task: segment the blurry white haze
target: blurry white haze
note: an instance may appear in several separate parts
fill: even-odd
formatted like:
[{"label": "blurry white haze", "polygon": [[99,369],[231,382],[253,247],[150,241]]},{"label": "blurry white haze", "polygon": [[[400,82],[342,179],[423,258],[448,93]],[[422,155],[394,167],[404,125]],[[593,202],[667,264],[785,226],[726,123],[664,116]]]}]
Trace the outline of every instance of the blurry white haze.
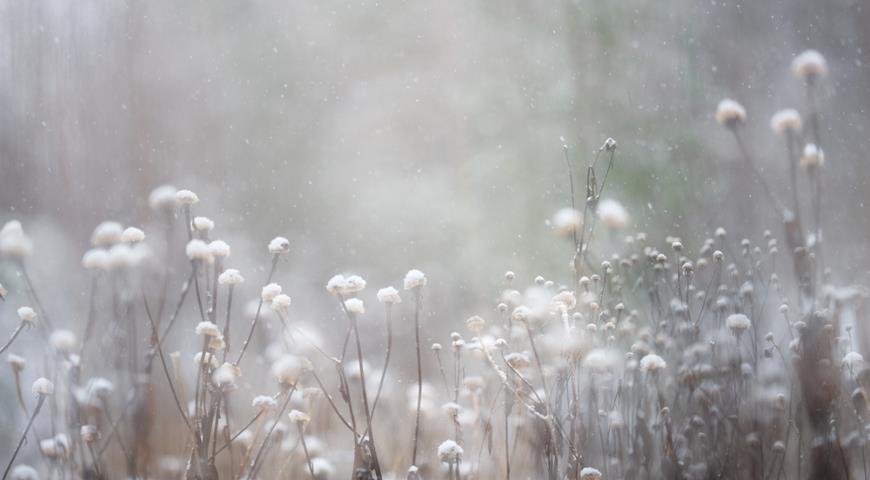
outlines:
[{"label": "blurry white haze", "polygon": [[870,474],[869,330],[870,236],[870,5],[863,1],[451,1],[442,2],[0,1],[0,334],[0,466],[8,479],[214,478],[421,479],[863,478]]}]

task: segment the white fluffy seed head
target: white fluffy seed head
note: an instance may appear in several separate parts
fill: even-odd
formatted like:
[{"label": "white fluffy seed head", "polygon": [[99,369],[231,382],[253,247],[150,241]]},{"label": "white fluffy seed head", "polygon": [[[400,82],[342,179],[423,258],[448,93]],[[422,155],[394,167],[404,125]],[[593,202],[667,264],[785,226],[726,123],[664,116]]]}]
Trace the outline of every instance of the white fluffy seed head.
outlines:
[{"label": "white fluffy seed head", "polygon": [[288,414],[290,422],[299,425],[304,425],[310,421],[310,416],[306,413],[299,410],[293,409]]},{"label": "white fluffy seed head", "polygon": [[15,257],[24,257],[30,255],[33,249],[33,244],[30,238],[24,232],[21,223],[16,220],[11,220],[5,224],[0,231],[0,255]]},{"label": "white fluffy seed head", "polygon": [[37,470],[30,466],[22,464],[23,465],[18,465],[13,468],[10,474],[10,480],[39,480],[40,478]]},{"label": "white fluffy seed head", "polygon": [[852,351],[843,356],[842,363],[848,367],[855,369],[863,365],[864,360],[862,355],[857,352]]},{"label": "white fluffy seed head", "polygon": [[24,306],[17,309],[17,313],[20,320],[25,323],[30,324],[34,322],[37,317],[37,315],[34,309],[28,306]]},{"label": "white fluffy seed head", "polygon": [[137,257],[131,247],[127,244],[120,243],[115,245],[108,249],[107,265],[110,270],[127,268],[135,266],[137,262]]},{"label": "white fluffy seed head", "polygon": [[559,210],[554,214],[551,223],[552,227],[556,233],[561,236],[568,236],[581,229],[583,222],[582,214],[575,209],[568,207]]},{"label": "white fluffy seed head", "polygon": [[655,373],[659,371],[664,370],[667,366],[666,361],[660,356],[653,353],[649,353],[642,358],[640,362],[640,367],[642,371],[649,373]]},{"label": "white fluffy seed head", "polygon": [[719,102],[716,110],[715,117],[717,122],[725,126],[732,127],[744,122],[746,118],[746,110],[741,104],[731,99],[726,98]]},{"label": "white fluffy seed head", "polygon": [[411,290],[417,288],[421,288],[427,284],[427,279],[425,275],[421,270],[413,269],[408,271],[404,279],[404,290]]},{"label": "white fluffy seed head", "polygon": [[33,382],[32,387],[32,393],[36,395],[45,396],[52,395],[54,391],[54,386],[52,382],[46,378],[41,377]]},{"label": "white fluffy seed head", "polygon": [[176,191],[175,195],[177,202],[183,205],[191,205],[198,202],[199,200],[198,196],[190,190],[184,189]]},{"label": "white fluffy seed head", "polygon": [[584,467],[580,472],[580,480],[602,480],[602,473],[598,470],[594,468],[590,467]]},{"label": "white fluffy seed head", "polygon": [[25,368],[26,364],[26,359],[20,356],[13,353],[10,353],[7,357],[7,361],[10,365],[13,370],[19,372]]},{"label": "white fluffy seed head", "polygon": [[277,379],[280,384],[289,386],[297,383],[304,370],[303,362],[297,357],[292,355],[284,355],[274,362],[271,369],[273,376]]},{"label": "white fluffy seed head", "polygon": [[252,402],[252,407],[258,410],[263,411],[269,411],[273,410],[277,408],[278,404],[276,400],[270,396],[266,395],[259,395],[254,398]]},{"label": "white fluffy seed head", "polygon": [[214,221],[207,217],[203,216],[197,216],[193,218],[192,224],[195,230],[201,232],[208,232],[214,229],[215,225]]},{"label": "white fluffy seed head", "polygon": [[358,298],[352,298],[345,300],[344,304],[348,312],[356,314],[364,314],[365,312],[364,302]]},{"label": "white fluffy seed head", "polygon": [[109,254],[105,249],[99,248],[95,248],[87,251],[82,258],[82,264],[84,268],[91,270],[109,270]]},{"label": "white fluffy seed head", "polygon": [[159,211],[174,210],[179,204],[179,200],[176,198],[177,190],[173,185],[163,185],[156,188],[150,193],[148,201],[149,205],[152,210]]},{"label": "white fluffy seed head", "polygon": [[144,241],[146,237],[144,231],[138,228],[134,227],[128,227],[122,232],[121,237],[121,241],[127,243],[136,243]]},{"label": "white fluffy seed head", "polygon": [[791,66],[792,72],[796,77],[807,81],[811,81],[817,78],[826,76],[828,72],[827,64],[825,59],[818,51],[810,49],[803,52],[794,58]]},{"label": "white fluffy seed head", "polygon": [[611,229],[617,230],[625,228],[627,226],[629,219],[628,213],[622,204],[612,199],[604,199],[599,204],[597,208],[597,213],[600,219],[605,226]]},{"label": "white fluffy seed head", "polygon": [[269,252],[273,254],[284,254],[289,252],[290,244],[288,239],[284,237],[278,236],[270,241],[267,248]]},{"label": "white fluffy seed head", "polygon": [[730,314],[726,319],[726,325],[733,333],[738,334],[742,333],[750,328],[751,328],[751,321],[745,314]]},{"label": "white fluffy seed head", "polygon": [[213,257],[218,258],[225,258],[230,256],[231,252],[231,248],[225,241],[221,240],[215,240],[208,243],[209,250]]},{"label": "white fluffy seed head", "polygon": [[197,325],[195,329],[195,333],[200,336],[217,337],[222,335],[220,328],[212,322],[208,321],[202,321]]},{"label": "white fluffy seed head", "polygon": [[275,297],[282,293],[282,288],[279,284],[275,283],[271,283],[264,286],[261,291],[261,298],[264,302],[268,303],[272,301]]},{"label": "white fluffy seed head", "polygon": [[114,245],[122,240],[123,228],[120,223],[112,221],[106,221],[97,225],[92,234],[91,242],[94,246],[103,247]]},{"label": "white fluffy seed head", "polygon": [[779,134],[787,132],[795,133],[800,131],[802,127],[802,120],[800,115],[795,109],[785,109],[777,112],[771,117],[770,125],[773,131]]},{"label": "white fluffy seed head", "polygon": [[89,380],[87,386],[88,394],[93,397],[103,399],[107,398],[114,390],[114,386],[112,382],[105,378],[99,377],[94,377]]},{"label": "white fluffy seed head", "polygon": [[386,304],[396,304],[401,303],[401,298],[398,291],[394,287],[390,286],[391,287],[387,287],[379,289],[377,293],[377,298],[379,302]]},{"label": "white fluffy seed head", "polygon": [[74,352],[77,347],[77,339],[74,333],[68,330],[56,330],[49,336],[49,343],[54,350],[60,353],[64,353],[68,354]]},{"label": "white fluffy seed head", "polygon": [[464,452],[461,446],[453,440],[446,440],[440,444],[437,450],[440,461],[446,463],[455,463],[460,461]]},{"label": "white fluffy seed head", "polygon": [[282,293],[282,294],[277,295],[272,299],[271,306],[272,309],[280,313],[286,313],[291,305],[292,300],[290,296]]},{"label": "white fluffy seed head", "polygon": [[188,243],[185,250],[187,255],[190,260],[199,262],[210,263],[213,261],[213,257],[207,243],[200,239],[191,239]]},{"label": "white fluffy seed head", "polygon": [[327,283],[326,288],[330,293],[344,295],[349,295],[357,293],[363,290],[366,286],[366,282],[360,275],[352,275],[346,276],[339,274],[333,276]]},{"label": "white fluffy seed head", "polygon": [[224,285],[235,285],[240,284],[244,282],[244,278],[237,269],[227,269],[219,275],[218,280],[219,284]]},{"label": "white fluffy seed head", "polygon": [[823,165],[825,159],[824,152],[816,145],[812,143],[809,143],[805,145],[802,156],[800,160],[800,165],[804,167],[817,167]]}]

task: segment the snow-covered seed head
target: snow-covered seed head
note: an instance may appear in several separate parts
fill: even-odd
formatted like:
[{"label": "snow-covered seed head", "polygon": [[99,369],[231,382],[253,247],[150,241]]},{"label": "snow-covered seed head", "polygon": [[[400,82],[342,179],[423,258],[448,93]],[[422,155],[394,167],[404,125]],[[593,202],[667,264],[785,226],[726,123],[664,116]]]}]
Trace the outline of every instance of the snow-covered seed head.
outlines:
[{"label": "snow-covered seed head", "polygon": [[293,409],[288,414],[290,422],[299,426],[303,426],[310,421],[310,416],[306,413],[299,410]]},{"label": "snow-covered seed head", "polygon": [[378,290],[377,294],[377,298],[379,302],[386,304],[396,304],[401,303],[401,298],[398,291],[394,287],[390,286]]},{"label": "snow-covered seed head", "polygon": [[59,353],[63,353],[67,354],[75,351],[78,343],[75,334],[68,330],[56,330],[49,336],[49,343],[54,350]]},{"label": "snow-covered seed head", "polygon": [[181,189],[176,192],[175,195],[177,202],[182,205],[191,205],[197,203],[199,200],[198,196],[192,191],[185,189]]},{"label": "snow-covered seed head", "polygon": [[87,424],[81,426],[80,431],[80,436],[82,441],[87,444],[93,443],[100,439],[99,431],[95,425]]},{"label": "snow-covered seed head", "polygon": [[161,211],[174,210],[179,204],[179,200],[176,198],[177,190],[173,185],[163,185],[153,189],[149,196],[148,202],[151,209],[157,211]]},{"label": "snow-covered seed head", "polygon": [[524,354],[517,352],[513,352],[505,356],[505,361],[514,369],[519,370],[527,368],[531,365],[530,359]]},{"label": "snow-covered seed head", "polygon": [[731,99],[726,98],[719,102],[715,115],[716,121],[721,124],[728,127],[733,127],[744,122],[746,118],[746,110],[741,104]]},{"label": "snow-covered seed head", "polygon": [[457,403],[453,402],[447,402],[441,406],[442,411],[447,414],[448,418],[455,418],[459,414],[461,410],[461,406]]},{"label": "snow-covered seed head", "polygon": [[828,72],[827,64],[825,59],[817,50],[806,50],[794,58],[791,65],[792,74],[796,77],[808,82],[812,81],[818,78],[826,76]]},{"label": "snow-covered seed head", "polygon": [[566,207],[557,211],[553,216],[551,225],[555,232],[561,236],[569,236],[573,234],[573,232],[578,231],[582,228],[583,224],[582,214],[574,208]]},{"label": "snow-covered seed head", "polygon": [[348,312],[355,314],[364,314],[365,312],[364,302],[358,298],[352,298],[345,300],[344,305]]},{"label": "snow-covered seed head", "polygon": [[30,255],[33,249],[33,244],[30,238],[24,232],[21,223],[16,220],[10,220],[0,230],[0,255],[15,257],[24,257]]},{"label": "snow-covered seed head", "polygon": [[277,408],[278,404],[276,400],[272,397],[267,395],[259,395],[254,398],[252,402],[252,407],[260,411],[271,411]]},{"label": "snow-covered seed head", "polygon": [[433,343],[431,346],[431,350],[435,352],[440,352],[442,349],[443,348],[441,344],[439,343]]},{"label": "snow-covered seed head", "polygon": [[736,335],[740,335],[751,327],[751,321],[745,314],[730,314],[726,319],[726,326]]},{"label": "snow-covered seed head", "polygon": [[106,221],[97,225],[92,234],[91,241],[92,245],[99,247],[104,247],[113,245],[122,241],[123,229],[122,224],[112,221]]},{"label": "snow-covered seed head", "polygon": [[583,467],[580,472],[580,480],[602,480],[602,473],[598,470],[594,468],[590,467]]},{"label": "snow-covered seed head", "polygon": [[453,440],[447,440],[440,444],[437,450],[440,461],[446,463],[455,463],[461,460],[464,452],[461,446]]},{"label": "snow-covered seed head", "polygon": [[520,322],[525,322],[529,320],[532,315],[532,312],[530,308],[524,305],[520,305],[513,310],[511,314],[512,320]]},{"label": "snow-covered seed head", "polygon": [[138,243],[144,241],[146,237],[144,231],[138,228],[134,227],[128,227],[121,233],[120,241],[126,243]]},{"label": "snow-covered seed head", "polygon": [[22,464],[14,467],[10,474],[10,480],[39,480],[40,477],[36,469],[28,465]]},{"label": "snow-covered seed head", "polygon": [[227,269],[219,275],[218,280],[219,284],[224,285],[235,285],[240,284],[244,282],[244,278],[241,274],[238,269]]},{"label": "snow-covered seed head", "polygon": [[785,109],[777,112],[771,117],[770,125],[773,131],[779,134],[782,134],[787,132],[796,133],[800,131],[802,127],[802,120],[800,115],[795,109]]},{"label": "snow-covered seed head", "polygon": [[191,261],[196,261],[206,263],[210,263],[213,261],[213,257],[207,243],[200,239],[193,239],[188,242],[185,250],[188,257]]},{"label": "snow-covered seed head", "polygon": [[404,290],[411,290],[417,288],[421,288],[427,284],[427,279],[425,275],[421,270],[413,269],[408,271],[404,278]]},{"label": "snow-covered seed head", "polygon": [[94,377],[89,380],[87,386],[87,391],[89,395],[95,398],[102,399],[108,398],[114,390],[114,386],[112,382],[107,379],[100,377]]},{"label": "snow-covered seed head", "polygon": [[46,378],[41,377],[33,382],[31,391],[35,395],[44,396],[48,396],[53,394],[54,390],[54,386],[52,382]]},{"label": "snow-covered seed head", "polygon": [[800,161],[800,165],[804,167],[817,167],[824,164],[825,157],[823,151],[813,143],[809,143],[805,145]]},{"label": "snow-covered seed head", "polygon": [[365,289],[366,285],[366,281],[362,277],[358,275],[351,275],[346,277],[342,292],[340,292],[344,295],[346,295],[358,293]]},{"label": "snow-covered seed head", "polygon": [[20,321],[28,324],[32,324],[37,317],[37,315],[34,309],[28,306],[24,306],[17,309],[17,313]]},{"label": "snow-covered seed head", "polygon": [[611,152],[615,151],[617,147],[617,143],[615,139],[608,137],[604,142],[601,147],[602,150],[607,150],[605,151]]},{"label": "snow-covered seed head", "polygon": [[271,369],[273,376],[277,379],[280,384],[287,386],[291,386],[296,384],[301,376],[304,370],[303,362],[297,357],[292,355],[284,355],[274,362]]},{"label": "snow-covered seed head", "polygon": [[26,366],[26,359],[20,356],[13,353],[11,353],[7,356],[7,360],[14,372],[21,372]]},{"label": "snow-covered seed head", "polygon": [[222,335],[220,328],[215,324],[209,321],[202,321],[197,325],[195,329],[195,333],[200,336],[217,337]]},{"label": "snow-covered seed head", "polygon": [[272,301],[276,296],[282,293],[282,288],[279,284],[275,283],[270,283],[263,287],[261,291],[261,297],[262,301],[268,303]]},{"label": "snow-covered seed head", "polygon": [[480,316],[474,315],[466,320],[466,325],[468,329],[478,335],[483,328],[485,324],[485,320]]},{"label": "snow-covered seed head", "polygon": [[597,211],[599,218],[606,227],[615,230],[623,229],[627,226],[629,219],[628,213],[620,203],[612,199],[604,199],[598,204]]},{"label": "snow-covered seed head", "polygon": [[235,387],[235,383],[240,374],[240,369],[231,363],[225,363],[217,368],[212,375],[212,381],[214,385],[224,390],[224,391],[231,390]]},{"label": "snow-covered seed head", "polygon": [[660,356],[653,353],[649,353],[642,358],[640,362],[640,369],[645,372],[650,373],[655,373],[659,371],[664,370],[667,366],[666,361]]},{"label": "snow-covered seed head", "polygon": [[515,273],[512,271],[506,271],[504,275],[505,280],[509,282],[514,280],[515,278]]},{"label": "snow-covered seed head", "polygon": [[95,248],[87,251],[82,258],[82,264],[84,268],[91,270],[109,270],[109,254],[105,249],[99,248]]},{"label": "snow-covered seed head", "polygon": [[270,253],[278,255],[279,254],[284,254],[289,252],[290,244],[288,239],[284,237],[278,236],[270,241],[267,248]]},{"label": "snow-covered seed head", "polygon": [[273,298],[270,307],[275,311],[283,314],[287,313],[291,304],[291,297],[283,293],[278,295]]},{"label": "snow-covered seed head", "polygon": [[194,217],[192,223],[193,227],[196,231],[206,233],[214,229],[215,225],[214,221],[207,217],[202,216]]},{"label": "snow-covered seed head", "polygon": [[852,351],[843,356],[842,363],[846,366],[852,369],[856,369],[862,366],[864,361],[863,356],[857,352]]},{"label": "snow-covered seed head", "polygon": [[230,256],[231,250],[230,246],[225,241],[221,240],[215,240],[208,243],[209,250],[212,256],[216,258],[226,258]]}]

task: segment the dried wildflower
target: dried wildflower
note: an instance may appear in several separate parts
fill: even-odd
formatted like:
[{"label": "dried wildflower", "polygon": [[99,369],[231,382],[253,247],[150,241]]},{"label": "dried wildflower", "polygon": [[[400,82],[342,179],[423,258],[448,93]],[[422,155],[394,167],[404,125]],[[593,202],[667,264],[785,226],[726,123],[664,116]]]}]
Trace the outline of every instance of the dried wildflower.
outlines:
[{"label": "dried wildflower", "polygon": [[478,333],[481,331],[485,324],[485,320],[481,317],[476,315],[471,317],[466,320],[466,324],[467,328],[473,332]]},{"label": "dried wildflower", "polygon": [[275,409],[278,405],[277,401],[273,397],[266,395],[259,395],[254,398],[252,402],[252,407],[258,410],[263,411],[270,411]]},{"label": "dried wildflower", "polygon": [[217,386],[225,390],[231,390],[235,385],[235,381],[240,375],[240,369],[229,363],[225,363],[217,368],[212,375],[212,382]]},{"label": "dried wildflower", "polygon": [[312,458],[311,463],[313,470],[315,479],[329,480],[333,478],[336,472],[336,469],[334,465],[326,459],[322,457],[315,457],[317,458]]},{"label": "dried wildflower", "polygon": [[88,395],[94,398],[105,399],[114,391],[114,386],[112,382],[107,379],[100,377],[95,377],[88,380],[87,389]]},{"label": "dried wildflower", "polygon": [[205,233],[210,231],[214,229],[215,225],[214,221],[207,217],[202,216],[198,216],[193,218],[192,224],[194,229],[197,231]]},{"label": "dried wildflower", "polygon": [[816,167],[824,165],[825,156],[823,151],[813,143],[807,143],[804,148],[803,153],[800,159],[800,165],[804,167]]},{"label": "dried wildflower", "polygon": [[261,298],[263,302],[270,302],[277,296],[282,293],[282,288],[279,284],[275,283],[270,283],[263,287],[261,291]]},{"label": "dried wildflower", "polygon": [[417,288],[421,288],[427,284],[427,279],[424,273],[419,270],[413,269],[408,271],[404,279],[404,290],[411,290]]},{"label": "dried wildflower", "polygon": [[105,250],[100,248],[96,248],[87,251],[82,258],[82,265],[87,269],[109,270],[109,253]]},{"label": "dried wildflower", "polygon": [[197,325],[195,329],[195,333],[200,336],[217,337],[222,335],[220,328],[215,324],[209,321],[202,321]]},{"label": "dried wildflower", "polygon": [[289,240],[281,236],[277,236],[270,241],[267,247],[269,252],[276,255],[280,254],[284,254],[288,252],[290,245]]},{"label": "dried wildflower", "polygon": [[7,361],[10,365],[13,371],[20,372],[25,368],[26,364],[26,359],[20,356],[13,353],[10,353],[7,357]]},{"label": "dried wildflower", "polygon": [[208,245],[202,239],[193,239],[188,242],[185,250],[188,257],[191,261],[197,261],[205,263],[210,263],[213,261],[213,257]]},{"label": "dried wildflower", "polygon": [[394,287],[390,286],[378,290],[377,294],[377,298],[379,302],[386,304],[396,304],[401,303],[401,298],[398,291]]},{"label": "dried wildflower", "polygon": [[304,425],[310,421],[310,417],[307,413],[294,409],[287,414],[291,423],[299,425]]},{"label": "dried wildflower", "polygon": [[752,325],[750,319],[746,315],[742,314],[730,314],[726,319],[726,325],[735,335],[739,335],[750,328]]},{"label": "dried wildflower", "polygon": [[736,125],[744,122],[746,118],[746,110],[741,104],[731,99],[723,99],[718,105],[716,110],[715,117],[717,122],[725,126],[734,128]]},{"label": "dried wildflower", "polygon": [[178,203],[182,205],[191,205],[197,203],[199,200],[198,196],[193,192],[189,190],[185,189],[181,189],[175,193],[175,197]]},{"label": "dried wildflower", "polygon": [[291,386],[297,383],[304,370],[303,362],[297,357],[292,355],[284,355],[274,362],[271,369],[273,375],[281,385]]},{"label": "dried wildflower", "polygon": [[443,347],[442,346],[440,343],[433,343],[431,346],[431,350],[437,352],[441,351]]},{"label": "dried wildflower", "polygon": [[611,229],[616,230],[622,229],[626,227],[629,219],[628,214],[624,207],[617,201],[610,199],[604,199],[598,204],[597,211],[599,218],[605,226]]},{"label": "dried wildflower", "polygon": [[461,446],[452,440],[446,440],[440,444],[437,450],[439,458],[443,463],[454,463],[460,461],[464,452]]},{"label": "dried wildflower", "polygon": [[112,221],[107,221],[99,224],[92,233],[91,242],[94,246],[101,247],[110,246],[122,241],[123,229],[122,224]]},{"label": "dried wildflower", "polygon": [[126,243],[136,243],[141,242],[145,240],[146,236],[143,230],[135,227],[129,227],[124,229],[120,236],[120,241]]},{"label": "dried wildflower", "polygon": [[582,214],[575,209],[567,207],[559,210],[554,214],[551,223],[552,227],[557,234],[561,236],[569,236],[573,234],[573,232],[578,231],[582,228],[583,224]]},{"label": "dried wildflower", "polygon": [[580,480],[602,480],[602,473],[598,470],[594,468],[590,467],[584,467],[580,472]]},{"label": "dried wildflower", "polygon": [[174,210],[179,204],[179,200],[176,198],[177,190],[173,185],[163,185],[156,188],[150,193],[148,201],[149,205],[152,210],[159,211]]},{"label": "dried wildflower", "polygon": [[446,413],[449,418],[453,418],[457,416],[461,410],[461,406],[457,403],[453,402],[447,402],[441,406],[442,411]]},{"label": "dried wildflower", "polygon": [[227,269],[219,275],[218,279],[218,283],[222,285],[235,285],[240,284],[244,282],[244,278],[237,269]]},{"label": "dried wildflower", "polygon": [[49,336],[49,343],[54,350],[60,353],[71,353],[75,351],[77,347],[77,338],[73,332],[66,330],[56,330]]},{"label": "dried wildflower", "polygon": [[285,294],[279,294],[272,299],[271,306],[272,309],[282,314],[287,312],[292,302],[291,297]]},{"label": "dried wildflower", "polygon": [[361,299],[357,298],[352,298],[345,300],[344,305],[348,312],[356,314],[364,314],[365,312],[364,303]]},{"label": "dried wildflower", "polygon": [[80,434],[81,440],[85,443],[93,443],[99,440],[100,436],[99,431],[95,425],[87,424],[81,426],[80,430]]},{"label": "dried wildflower", "polygon": [[640,361],[640,367],[642,371],[649,373],[655,373],[666,368],[667,364],[664,359],[660,356],[653,353],[649,353],[643,357]]},{"label": "dried wildflower", "polygon": [[28,306],[24,306],[17,309],[17,314],[20,320],[25,323],[30,324],[34,322],[37,317],[37,315],[34,309]]},{"label": "dried wildflower", "polygon": [[514,309],[511,315],[512,320],[520,322],[525,322],[529,320],[532,316],[532,312],[530,308],[524,305],[520,305]]},{"label": "dried wildflower", "polygon": [[47,396],[54,394],[54,386],[52,382],[46,378],[41,377],[33,382],[32,387],[32,392],[34,395]]},{"label": "dried wildflower", "polygon": [[828,72],[827,64],[825,59],[817,50],[806,50],[794,58],[791,65],[792,72],[796,77],[809,82],[817,78],[826,76]]},{"label": "dried wildflower", "polygon": [[230,256],[231,250],[230,246],[226,242],[222,240],[214,240],[207,245],[212,256],[216,258],[226,258]]},{"label": "dried wildflower", "polygon": [[30,255],[33,249],[33,244],[30,238],[24,232],[21,223],[16,220],[11,220],[5,224],[0,231],[0,255],[15,257],[24,257]]},{"label": "dried wildflower", "polygon": [[862,355],[857,352],[851,351],[844,356],[842,360],[843,364],[852,369],[856,369],[863,365],[864,360]]},{"label": "dried wildflower", "polygon": [[528,368],[531,364],[530,359],[524,354],[517,352],[513,352],[505,356],[505,361],[513,368],[517,370]]},{"label": "dried wildflower", "polygon": [[782,134],[787,132],[796,133],[800,131],[802,127],[802,120],[800,115],[795,109],[785,109],[775,113],[771,118],[770,125],[773,131],[779,134]]}]

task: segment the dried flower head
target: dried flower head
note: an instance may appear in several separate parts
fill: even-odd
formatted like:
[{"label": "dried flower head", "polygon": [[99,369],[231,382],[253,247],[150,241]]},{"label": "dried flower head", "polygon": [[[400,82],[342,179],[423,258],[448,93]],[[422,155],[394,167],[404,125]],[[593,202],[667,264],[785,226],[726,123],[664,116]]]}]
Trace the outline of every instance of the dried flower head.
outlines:
[{"label": "dried flower head", "polygon": [[513,368],[517,370],[528,368],[531,364],[530,360],[525,354],[517,352],[513,352],[505,356],[505,361]]},{"label": "dried flower head", "polygon": [[215,355],[211,352],[197,352],[194,356],[194,364],[200,367],[206,364],[213,368],[217,368],[219,365],[218,360]]},{"label": "dried flower head", "polygon": [[310,421],[310,416],[304,412],[294,409],[288,413],[288,415],[290,422],[299,425],[304,425]]},{"label": "dried flower head", "polygon": [[284,254],[288,252],[290,245],[289,240],[281,236],[277,236],[270,241],[267,248],[270,253],[278,255],[279,254]]},{"label": "dried flower head", "polygon": [[7,360],[14,372],[21,372],[25,368],[26,364],[26,359],[20,356],[13,353],[11,353],[7,356]]},{"label": "dried flower head", "polygon": [[275,311],[283,314],[288,312],[290,306],[292,301],[291,297],[283,293],[278,295],[273,298],[270,307]]},{"label": "dried flower head", "polygon": [[214,337],[218,337],[222,335],[220,328],[215,324],[209,321],[202,321],[196,326],[195,331],[196,335],[203,336]]},{"label": "dried flower head", "polygon": [[439,458],[443,463],[455,463],[461,460],[464,452],[461,446],[453,440],[446,440],[440,444],[437,450]]},{"label": "dried flower head", "polygon": [[92,234],[91,242],[94,246],[101,247],[110,246],[122,241],[123,229],[122,224],[112,221],[106,221],[97,225]]},{"label": "dried flower head", "polygon": [[356,314],[364,314],[365,312],[364,303],[361,299],[357,298],[352,298],[345,300],[344,305],[348,312]]},{"label": "dried flower head", "polygon": [[664,359],[660,356],[653,353],[649,353],[642,358],[640,362],[640,367],[642,371],[649,373],[655,373],[659,371],[663,370],[668,366]]},{"label": "dried flower head", "polygon": [[812,143],[809,143],[805,145],[800,161],[800,165],[804,167],[817,167],[823,165],[825,159],[824,152],[819,147]]},{"label": "dried flower head", "polygon": [[0,255],[15,257],[24,257],[30,255],[33,249],[33,244],[30,238],[24,232],[21,223],[16,220],[10,220],[0,230]]},{"label": "dried flower head", "polygon": [[421,288],[427,284],[427,279],[425,275],[421,270],[413,269],[408,271],[404,279],[404,290],[411,290],[417,288]]},{"label": "dried flower head", "polygon": [[32,393],[35,395],[44,396],[48,396],[54,394],[54,386],[52,382],[46,378],[41,377],[33,382],[32,387]]},{"label": "dried flower head", "polygon": [[49,343],[54,350],[59,353],[71,353],[75,351],[77,347],[77,339],[74,333],[68,330],[56,330],[49,336]]},{"label": "dried flower head", "polygon": [[726,319],[726,325],[734,334],[738,335],[751,328],[751,321],[746,315],[742,314],[730,314]]},{"label": "dried flower head", "polygon": [[213,263],[213,257],[207,243],[200,239],[193,239],[188,242],[185,250],[188,257],[191,261],[207,263]]},{"label": "dried flower head", "polygon": [[192,191],[185,189],[181,189],[176,192],[175,195],[177,202],[182,205],[191,205],[197,203],[199,200],[198,196]]},{"label": "dried flower head", "polygon": [[179,200],[176,198],[177,190],[173,185],[163,185],[153,189],[149,196],[148,202],[151,209],[157,211],[163,211],[174,210],[179,204]]},{"label": "dried flower head", "polygon": [[192,224],[194,229],[199,232],[208,232],[214,229],[215,225],[214,221],[207,217],[203,216],[197,216],[193,218]]},{"label": "dried flower head", "polygon": [[258,410],[263,411],[270,411],[275,409],[278,405],[277,401],[273,397],[266,395],[258,395],[253,399],[252,403],[252,407]]},{"label": "dried flower head", "polygon": [[741,104],[731,99],[724,99],[718,104],[715,115],[716,121],[721,124],[728,127],[733,127],[744,122],[746,118],[746,110]]},{"label": "dried flower head", "polygon": [[800,131],[802,127],[802,120],[800,115],[795,109],[785,109],[775,113],[771,118],[770,125],[773,131],[779,134],[782,134],[787,132],[796,133]]},{"label": "dried flower head", "polygon": [[270,302],[277,296],[282,293],[282,288],[279,284],[275,283],[271,283],[264,286],[261,291],[261,299],[265,302]]},{"label": "dried flower head", "polygon": [[568,207],[559,210],[554,214],[551,223],[552,227],[557,234],[561,236],[569,236],[573,234],[573,232],[578,231],[582,228],[583,224],[582,214],[575,209]]},{"label": "dried flower head", "polygon": [[480,316],[474,315],[466,320],[466,325],[469,330],[478,334],[481,331],[485,324],[485,320]]},{"label": "dried flower head", "polygon": [[580,480],[602,480],[602,473],[598,470],[594,468],[590,467],[584,467],[580,472]]},{"label": "dried flower head", "polygon": [[606,227],[615,230],[623,229],[627,226],[629,219],[628,213],[620,203],[611,199],[604,199],[598,204],[597,213],[599,218]]},{"label": "dried flower head", "polygon": [[792,72],[796,77],[808,82],[827,75],[828,71],[826,60],[818,51],[810,49],[803,52],[794,58],[791,65]]},{"label": "dried flower head", "polygon": [[23,465],[18,465],[13,468],[10,474],[10,480],[39,480],[40,477],[36,469],[28,465],[21,464]]},{"label": "dried flower head", "polygon": [[28,306],[24,306],[17,309],[17,313],[20,320],[25,323],[30,324],[34,322],[37,317],[37,315],[34,309]]},{"label": "dried flower head", "polygon": [[109,254],[105,249],[99,248],[95,248],[87,251],[82,258],[82,264],[86,269],[97,270],[109,270]]},{"label": "dried flower head", "polygon": [[222,240],[213,240],[208,245],[211,255],[217,258],[225,258],[230,256],[231,250],[230,246],[226,242]]},{"label": "dried flower head", "polygon": [[378,290],[377,294],[377,298],[379,302],[386,304],[396,304],[401,303],[401,298],[398,291],[394,287],[390,286]]},{"label": "dried flower head", "polygon": [[134,227],[128,227],[122,232],[120,237],[120,241],[126,243],[136,243],[144,241],[146,237],[144,231],[138,228]]},{"label": "dried flower head", "polygon": [[99,377],[95,377],[88,380],[87,389],[88,395],[94,398],[103,399],[107,398],[114,390],[114,386],[112,382],[105,378]]},{"label": "dried flower head", "polygon": [[219,275],[218,280],[219,284],[224,285],[235,285],[240,284],[244,282],[244,278],[237,269],[227,269]]},{"label": "dried flower head", "polygon": [[278,381],[282,385],[290,386],[296,384],[304,371],[304,367],[303,363],[298,357],[291,355],[284,355],[274,362],[271,369],[273,375]]},{"label": "dried flower head", "polygon": [[99,431],[95,425],[87,424],[81,426],[80,430],[80,434],[81,440],[85,443],[93,443],[99,440],[100,436]]}]

